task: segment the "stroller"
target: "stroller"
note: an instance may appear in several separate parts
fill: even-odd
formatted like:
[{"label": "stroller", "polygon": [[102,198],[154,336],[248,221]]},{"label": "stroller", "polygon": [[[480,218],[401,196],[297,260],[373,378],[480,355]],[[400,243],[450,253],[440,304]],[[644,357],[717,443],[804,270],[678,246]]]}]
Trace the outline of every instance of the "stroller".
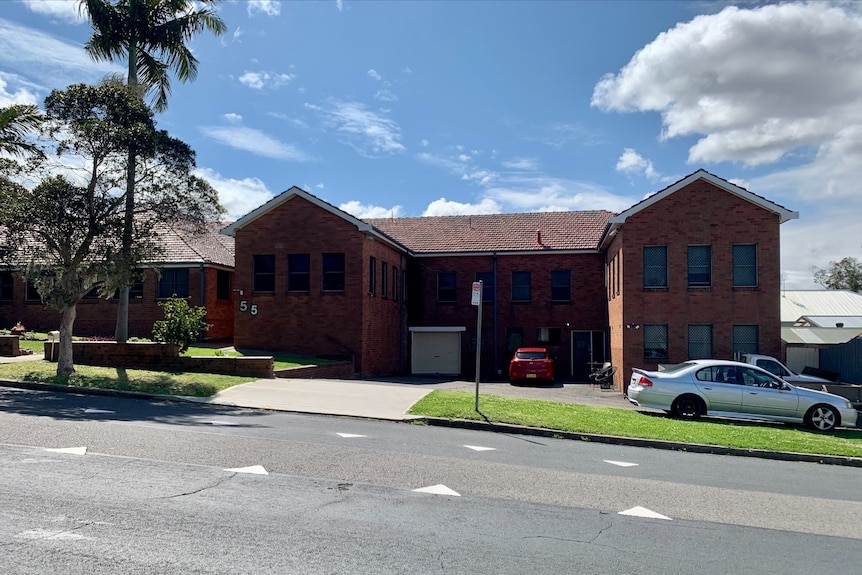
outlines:
[{"label": "stroller", "polygon": [[613,386],[613,377],[617,370],[617,367],[613,366],[610,362],[605,362],[602,367],[593,372],[588,376],[593,385],[598,384],[601,389],[611,389]]}]

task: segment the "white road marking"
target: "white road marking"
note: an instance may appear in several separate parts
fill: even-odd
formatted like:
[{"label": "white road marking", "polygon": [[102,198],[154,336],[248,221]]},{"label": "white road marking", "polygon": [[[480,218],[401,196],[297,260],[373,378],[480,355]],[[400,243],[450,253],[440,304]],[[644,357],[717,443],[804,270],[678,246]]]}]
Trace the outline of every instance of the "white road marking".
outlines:
[{"label": "white road marking", "polygon": [[77,455],[85,455],[87,450],[86,446],[81,447],[61,448],[46,448],[45,450],[49,452],[70,454]]},{"label": "white road marking", "polygon": [[437,495],[448,495],[453,496],[460,497],[460,494],[442,484],[438,484],[431,486],[422,488],[414,489],[414,492],[434,494]]},{"label": "white road marking", "polygon": [[84,410],[85,415],[86,414],[113,414],[117,412],[110,410],[105,410],[93,408],[88,408]]},{"label": "white road marking", "polygon": [[365,435],[356,434],[344,433],[335,433],[339,436],[343,438],[357,438],[368,437]]},{"label": "white road marking", "polygon": [[668,520],[673,520],[670,518],[640,506],[637,506],[627,510],[619,512],[618,514],[623,515],[633,516],[645,518],[650,518]]},{"label": "white road marking", "polygon": [[614,465],[622,467],[630,467],[637,466],[640,464],[634,463],[617,461],[609,460],[602,460],[605,462]]},{"label": "white road marking", "polygon": [[483,451],[487,451],[496,450],[496,448],[468,445],[464,445],[464,447],[465,447],[472,450],[480,452]]},{"label": "white road marking", "polygon": [[260,465],[238,468],[225,469],[225,471],[240,473],[268,475],[268,473],[264,467]]}]

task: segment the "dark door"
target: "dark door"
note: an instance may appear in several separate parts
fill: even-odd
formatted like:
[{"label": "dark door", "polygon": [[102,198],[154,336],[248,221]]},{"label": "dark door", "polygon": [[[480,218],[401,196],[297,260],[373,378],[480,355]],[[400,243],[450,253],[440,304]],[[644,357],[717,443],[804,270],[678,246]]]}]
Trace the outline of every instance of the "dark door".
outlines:
[{"label": "dark door", "polygon": [[572,331],[572,376],[575,381],[588,381],[588,376],[592,372],[593,354],[593,332],[589,331]]}]

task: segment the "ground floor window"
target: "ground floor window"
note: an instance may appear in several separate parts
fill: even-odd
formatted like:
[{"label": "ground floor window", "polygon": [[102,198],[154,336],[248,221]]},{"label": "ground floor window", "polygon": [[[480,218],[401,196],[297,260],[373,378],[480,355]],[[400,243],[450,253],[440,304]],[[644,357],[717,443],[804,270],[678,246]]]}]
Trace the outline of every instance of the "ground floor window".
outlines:
[{"label": "ground floor window", "polygon": [[506,336],[507,340],[507,349],[509,353],[512,353],[519,348],[523,346],[523,328],[517,327],[507,328],[507,332]]},{"label": "ground floor window", "polygon": [[158,291],[158,298],[162,299],[171,297],[173,295],[183,298],[189,297],[189,272],[188,268],[180,268],[176,269],[163,269],[159,278]]},{"label": "ground floor window", "polygon": [[713,354],[712,337],[712,325],[697,324],[688,326],[688,359],[705,359],[712,358]]},{"label": "ground floor window", "polygon": [[561,342],[561,329],[559,328],[541,327],[536,329],[536,340],[538,344],[559,345]]},{"label": "ground floor window", "polygon": [[644,360],[649,362],[668,361],[668,326],[665,324],[648,324],[643,326],[644,330]]},{"label": "ground floor window", "polygon": [[758,353],[758,325],[733,325],[733,349],[734,353]]}]

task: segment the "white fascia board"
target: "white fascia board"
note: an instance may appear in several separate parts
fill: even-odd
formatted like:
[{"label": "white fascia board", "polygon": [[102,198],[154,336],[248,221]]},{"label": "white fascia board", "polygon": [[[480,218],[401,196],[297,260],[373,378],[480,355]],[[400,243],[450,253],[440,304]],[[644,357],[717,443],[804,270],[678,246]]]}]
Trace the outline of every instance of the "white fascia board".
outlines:
[{"label": "white fascia board", "polygon": [[490,251],[464,252],[410,252],[410,255],[416,258],[447,257],[464,257],[487,256],[525,256],[548,255],[566,255],[589,254],[597,254],[602,253],[602,250],[596,249],[584,249],[578,250],[564,249],[548,249],[546,250],[534,250]]},{"label": "white fascia board", "polygon": [[418,326],[414,327],[410,327],[408,328],[410,332],[434,332],[441,333],[462,332],[466,332],[466,327],[460,326]]},{"label": "white fascia board", "polygon": [[617,215],[610,218],[608,223],[612,226],[625,223],[627,218],[654,204],[697,180],[703,180],[756,205],[766,210],[777,214],[780,219],[780,224],[792,219],[798,219],[800,213],[789,210],[718,177],[702,169],[701,169],[665,189],[658,192]]}]

